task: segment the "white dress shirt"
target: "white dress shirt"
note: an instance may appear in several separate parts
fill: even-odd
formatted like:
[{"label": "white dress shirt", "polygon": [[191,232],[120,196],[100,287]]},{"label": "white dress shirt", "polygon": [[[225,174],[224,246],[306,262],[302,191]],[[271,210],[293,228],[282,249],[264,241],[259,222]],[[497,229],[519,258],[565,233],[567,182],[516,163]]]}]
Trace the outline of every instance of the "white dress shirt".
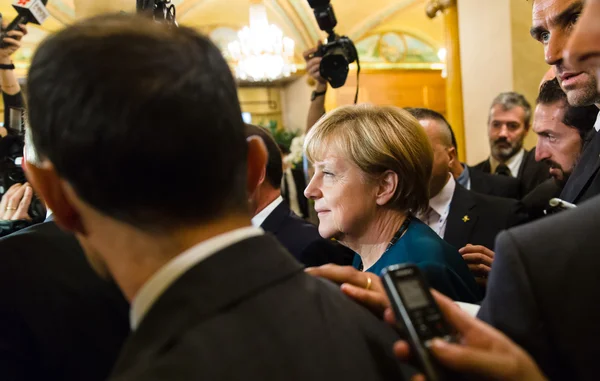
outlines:
[{"label": "white dress shirt", "polygon": [[[525,152],[523,147],[519,152],[509,159],[505,164],[509,168],[512,177],[517,178],[521,165],[523,161]],[[490,157],[491,173],[494,174],[500,162],[491,156]]]},{"label": "white dress shirt", "polygon": [[449,176],[449,180],[441,191],[429,201],[429,208],[427,212],[418,217],[442,238],[444,237],[448,215],[456,184],[453,176]]},{"label": "white dress shirt", "polygon": [[130,313],[130,324],[133,331],[137,328],[147,312],[163,293],[167,289],[179,278],[192,267],[221,250],[236,243],[246,239],[264,234],[263,230],[251,226],[234,230],[214,237],[200,243],[180,254],[174,258],[161,268],[142,286],[132,302]]},{"label": "white dress shirt", "polygon": [[260,227],[263,223],[273,211],[283,200],[282,196],[280,196],[277,198],[252,218],[251,222],[253,226],[258,227]]},{"label": "white dress shirt", "polygon": [[597,117],[597,119],[595,123],[594,127],[597,132],[600,131],[600,111]]}]

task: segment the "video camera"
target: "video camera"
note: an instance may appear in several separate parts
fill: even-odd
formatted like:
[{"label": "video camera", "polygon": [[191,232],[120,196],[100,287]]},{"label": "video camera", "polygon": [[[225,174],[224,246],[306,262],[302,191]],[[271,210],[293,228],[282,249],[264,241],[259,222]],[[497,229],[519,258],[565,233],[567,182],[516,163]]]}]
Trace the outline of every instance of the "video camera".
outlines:
[{"label": "video camera", "polygon": [[333,88],[338,88],[344,85],[347,79],[349,68],[349,64],[356,61],[358,66],[358,72],[360,72],[360,64],[358,54],[355,46],[351,39],[345,36],[340,36],[335,33],[334,29],[337,25],[337,20],[331,4],[329,0],[308,0],[309,5],[313,10],[319,27],[328,34],[327,43],[319,47],[315,55],[323,58],[320,65],[320,75],[329,82]]},{"label": "video camera", "polygon": [[136,6],[137,12],[150,16],[154,20],[158,22],[164,22],[170,26],[178,27],[176,20],[176,9],[174,4],[171,4],[171,0],[137,0]]}]

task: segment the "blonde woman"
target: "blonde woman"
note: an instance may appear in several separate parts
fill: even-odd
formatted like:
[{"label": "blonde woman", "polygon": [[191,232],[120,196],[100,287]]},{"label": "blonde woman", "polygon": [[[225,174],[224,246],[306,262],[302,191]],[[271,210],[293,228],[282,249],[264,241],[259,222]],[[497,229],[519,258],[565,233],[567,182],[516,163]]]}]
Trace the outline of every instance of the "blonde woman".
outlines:
[{"label": "blonde woman", "polygon": [[362,105],[343,107],[330,112],[311,129],[306,138],[305,147],[307,156],[315,168],[315,173],[305,191],[305,195],[314,201],[319,220],[319,233],[325,238],[335,238],[356,252],[353,266],[360,270],[378,274],[387,266],[400,263],[413,263],[419,266],[433,287],[455,300],[476,303],[480,298],[478,288],[466,264],[456,249],[444,241],[426,225],[413,216],[428,206],[429,196],[428,190],[433,158],[432,149],[425,133],[417,121],[407,112],[399,108]]}]

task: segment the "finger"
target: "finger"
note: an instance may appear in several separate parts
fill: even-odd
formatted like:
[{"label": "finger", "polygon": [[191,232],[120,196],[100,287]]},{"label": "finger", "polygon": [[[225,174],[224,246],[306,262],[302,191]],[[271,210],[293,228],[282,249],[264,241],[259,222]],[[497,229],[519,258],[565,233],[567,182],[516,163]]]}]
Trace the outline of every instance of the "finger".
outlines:
[{"label": "finger", "polygon": [[426,381],[426,380],[425,376],[421,374],[418,374],[411,377],[411,381]]},{"label": "finger", "polygon": [[477,277],[475,279],[477,284],[480,286],[485,287],[487,287],[488,279],[489,278]]},{"label": "finger", "polygon": [[17,48],[21,46],[21,43],[17,40],[13,38],[4,38],[3,41],[8,44],[12,45],[12,47],[16,47]]},{"label": "finger", "polygon": [[395,325],[396,321],[394,313],[392,309],[388,307],[384,312],[384,319],[387,323],[391,325]]},{"label": "finger", "polygon": [[465,312],[449,298],[434,290],[430,290],[442,312],[446,318],[447,322],[451,325],[460,333],[464,335],[471,330],[476,328],[476,319],[472,317]]},{"label": "finger", "polygon": [[493,258],[488,256],[481,253],[473,253],[471,254],[463,254],[462,256],[465,261],[469,263],[476,264],[484,264],[488,266],[491,266],[493,262]]},{"label": "finger", "polygon": [[314,53],[317,52],[318,48],[313,48],[309,49],[304,52],[303,53],[303,58],[307,61],[311,58]]},{"label": "finger", "polygon": [[342,292],[353,299],[366,306],[380,316],[384,313],[385,309],[389,307],[390,305],[387,295],[383,292],[375,290],[369,290],[346,283],[344,283],[341,287]]},{"label": "finger", "polygon": [[361,287],[366,287],[368,282],[367,277],[371,277],[372,283],[376,280],[380,279],[372,274],[369,275],[357,270],[351,266],[343,266],[328,264],[314,268],[310,268],[306,270],[310,274],[328,279],[339,284],[347,283]]},{"label": "finger", "polygon": [[496,352],[489,352],[476,348],[449,343],[439,339],[434,339],[432,342],[431,351],[441,364],[450,369],[455,371],[479,375],[494,375],[499,379],[503,379],[514,369],[510,366],[514,362],[505,356],[500,355]]},{"label": "finger", "polygon": [[400,359],[404,361],[409,361],[411,357],[410,354],[410,347],[408,343],[406,341],[400,340],[395,343],[393,347],[393,351],[396,356]]},{"label": "finger", "polygon": [[19,24],[19,26],[24,35],[26,35],[28,32],[27,26],[24,24]]},{"label": "finger", "polygon": [[461,254],[470,253],[485,252],[487,253],[492,251],[487,248],[487,247],[480,245],[473,245],[469,244],[464,247],[458,250]]},{"label": "finger", "polygon": [[24,186],[25,191],[17,209],[14,214],[11,218],[11,220],[27,220],[31,219],[28,213],[29,208],[32,200],[33,194],[33,189],[29,186]]},{"label": "finger", "polygon": [[490,273],[492,268],[488,266],[483,264],[469,264],[468,266],[470,271],[473,273],[480,275],[484,275],[484,276]]},{"label": "finger", "polygon": [[6,33],[6,36],[12,37],[18,40],[20,40],[24,35],[25,34],[21,31],[17,30],[13,30]]}]

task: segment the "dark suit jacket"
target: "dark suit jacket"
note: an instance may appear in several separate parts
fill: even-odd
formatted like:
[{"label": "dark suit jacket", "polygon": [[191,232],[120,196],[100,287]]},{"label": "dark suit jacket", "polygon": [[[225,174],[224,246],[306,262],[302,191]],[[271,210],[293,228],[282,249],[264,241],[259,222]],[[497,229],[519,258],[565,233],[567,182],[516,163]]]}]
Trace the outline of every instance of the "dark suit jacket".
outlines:
[{"label": "dark suit jacket", "polygon": [[545,216],[545,211],[550,209],[549,201],[553,198],[559,197],[561,192],[562,188],[553,178],[551,178],[540,184],[532,191],[521,199],[521,203],[524,209],[527,213],[530,221],[532,221]]},{"label": "dark suit jacket", "polygon": [[190,380],[291,380],[338,380],[351,381],[402,380],[401,368],[392,353],[392,342],[397,337],[391,329],[365,309],[342,294],[336,285],[309,275],[273,237],[259,236],[236,243],[204,260],[186,272],[159,297],[125,345],[111,379],[115,381]]},{"label": "dark suit jacket", "polygon": [[597,380],[600,349],[595,339],[600,336],[600,305],[600,278],[598,274],[600,267],[600,241],[596,238],[600,229],[600,198],[596,197],[574,210],[561,212],[557,214],[503,233],[498,237],[494,262],[488,284],[487,295],[482,304],[479,317],[502,331],[529,352],[550,379],[563,380]]},{"label": "dark suit jacket", "polygon": [[285,184],[282,190],[282,195],[285,201],[289,206],[290,202],[289,187],[293,185],[296,187],[297,201],[304,218],[308,218],[309,214],[309,208],[307,199],[304,195],[304,191],[306,187],[306,182],[304,173],[301,168],[292,168],[291,172],[295,184],[288,184],[287,176],[284,175],[283,179]]},{"label": "dark suit jacket", "polygon": [[[532,191],[535,187],[546,180],[550,177],[549,168],[544,162],[535,162],[535,148],[530,151],[526,150],[519,171],[516,177],[520,183],[520,194],[525,195]],[[491,165],[488,158],[472,168],[474,168],[486,173],[491,173]]]},{"label": "dark suit jacket", "polygon": [[567,202],[578,203],[586,200],[600,194],[600,133],[596,132],[589,143],[586,147],[581,155],[579,162],[576,166],[561,193],[560,198]]},{"label": "dark suit jacket", "polygon": [[449,213],[447,219],[444,240],[459,249],[467,244],[482,245],[493,250],[496,236],[499,232],[522,222],[524,217],[520,210],[518,201],[509,199],[479,194],[468,190],[457,183],[450,206]]},{"label": "dark suit jacket", "polygon": [[106,380],[129,331],[128,312],[129,306],[116,286],[99,278],[89,265],[77,241],[73,236],[62,231],[52,222],[46,222],[15,233],[0,240],[0,379],[7,381],[82,381]]},{"label": "dark suit jacket", "polygon": [[520,182],[515,178],[504,176],[498,176],[483,172],[473,167],[469,167],[469,175],[471,183],[471,189],[469,190],[482,194],[500,197],[516,199],[520,199]]},{"label": "dark suit jacket", "polygon": [[266,231],[273,234],[284,247],[299,261],[308,267],[314,266],[318,266],[329,263],[333,263],[341,265],[351,265],[355,253],[351,250],[336,242],[323,239],[320,235],[317,227],[299,217],[282,201],[265,220],[260,227]]}]

